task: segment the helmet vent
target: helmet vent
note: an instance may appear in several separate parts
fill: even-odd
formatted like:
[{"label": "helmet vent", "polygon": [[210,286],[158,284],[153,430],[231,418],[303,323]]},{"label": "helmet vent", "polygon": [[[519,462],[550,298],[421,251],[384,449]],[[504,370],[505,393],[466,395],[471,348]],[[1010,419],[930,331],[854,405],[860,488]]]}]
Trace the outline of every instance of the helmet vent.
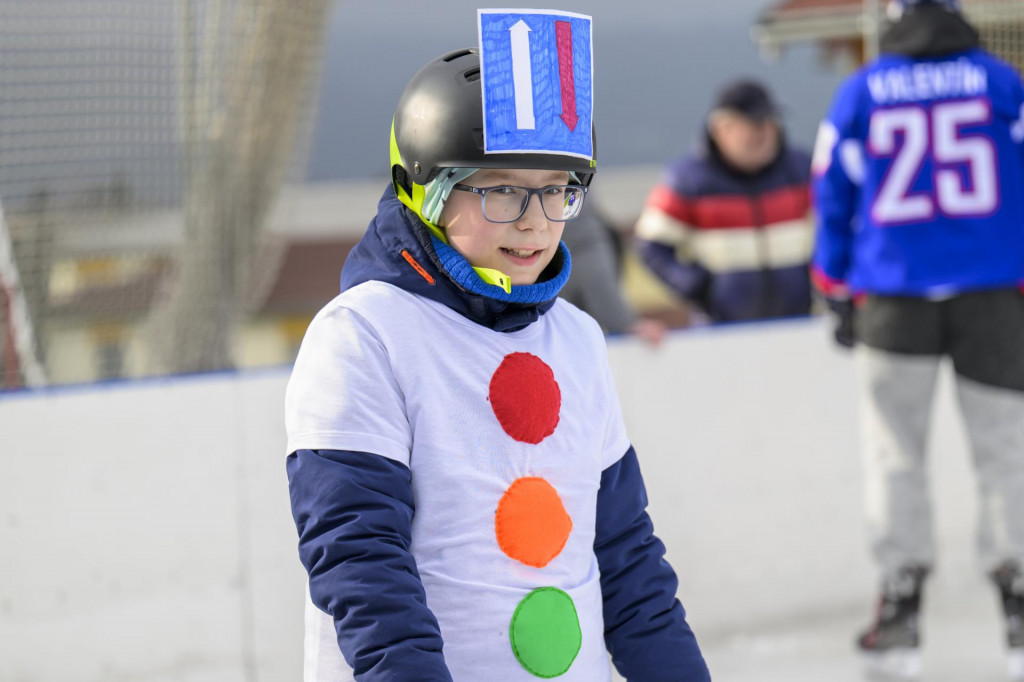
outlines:
[{"label": "helmet vent", "polygon": [[472,53],[470,49],[464,49],[462,50],[456,51],[448,54],[443,57],[441,61],[447,62],[451,62],[459,58],[463,57]]},{"label": "helmet vent", "polygon": [[475,68],[469,70],[464,73],[464,77],[467,82],[475,82],[480,80],[480,68]]}]

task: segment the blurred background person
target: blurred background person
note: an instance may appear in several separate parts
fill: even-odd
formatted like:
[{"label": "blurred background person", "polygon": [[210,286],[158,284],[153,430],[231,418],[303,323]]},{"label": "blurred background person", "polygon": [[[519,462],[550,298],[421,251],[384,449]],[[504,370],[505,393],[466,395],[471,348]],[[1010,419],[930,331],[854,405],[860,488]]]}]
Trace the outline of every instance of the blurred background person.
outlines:
[{"label": "blurred background person", "polygon": [[755,80],[739,79],[720,91],[696,150],[669,163],[660,182],[650,193],[636,227],[639,251],[648,267],[691,306],[693,318],[722,322],[807,315],[811,302],[808,268],[812,238],[809,191],[810,155],[787,144],[778,108],[766,88]]},{"label": "blurred background person", "polygon": [[[820,133],[815,152],[815,202],[819,218],[814,263],[815,281],[837,314],[836,340],[847,347],[856,341],[863,400],[862,437],[866,480],[868,525],[882,581],[876,620],[858,639],[859,649],[882,671],[909,677],[920,672],[918,615],[924,583],[934,564],[933,527],[926,456],[926,439],[940,358],[951,357],[958,396],[979,481],[978,546],[981,564],[996,586],[1005,611],[1011,678],[1024,680],[1024,288],[1024,85],[1014,68],[981,49],[977,30],[962,17],[957,0],[896,0],[888,6],[895,21],[882,39],[881,56],[841,84]],[[864,294],[859,306],[851,304],[851,294]]]},{"label": "blurred background person", "polygon": [[593,185],[580,215],[563,233],[562,240],[569,249],[572,260],[571,275],[560,295],[592,316],[606,334],[632,334],[652,345],[659,345],[665,337],[667,325],[659,319],[638,315],[625,296],[622,284],[623,245],[620,236],[601,211],[594,199]]}]

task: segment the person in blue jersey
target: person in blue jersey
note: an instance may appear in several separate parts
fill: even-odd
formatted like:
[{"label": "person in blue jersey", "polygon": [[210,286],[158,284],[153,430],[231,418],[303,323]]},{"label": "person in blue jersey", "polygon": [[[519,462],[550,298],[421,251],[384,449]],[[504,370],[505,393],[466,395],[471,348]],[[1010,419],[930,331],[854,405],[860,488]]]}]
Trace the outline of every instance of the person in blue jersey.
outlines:
[{"label": "person in blue jersey", "polygon": [[873,549],[882,576],[877,618],[857,642],[873,663],[911,677],[920,671],[918,616],[924,583],[935,562],[926,457],[929,414],[940,358],[950,357],[980,488],[978,543],[982,565],[995,584],[1005,612],[1011,675],[1024,678],[1024,378],[1024,86],[1017,71],[980,48],[978,33],[961,15],[957,1],[897,1],[890,7],[895,20],[882,38],[881,55],[842,83],[819,133],[814,156],[814,195],[818,218],[812,277],[836,314],[835,340],[855,349],[863,395],[862,442],[866,472],[866,510]]},{"label": "person in blue jersey", "polygon": [[724,86],[709,114],[698,149],[671,161],[650,193],[635,229],[637,245],[644,262],[670,289],[687,302],[694,319],[727,322],[807,315],[811,309],[811,286],[808,273],[813,231],[809,210],[810,155],[787,144],[779,110],[767,89],[756,81],[741,78]]},{"label": "person in blue jersey", "polygon": [[483,153],[480,56],[475,48],[439,55],[412,78],[398,104],[391,129],[391,178],[366,233],[344,264],[340,295],[318,313],[303,340],[286,393],[287,473],[301,561],[308,573],[305,682],[416,680],[420,682],[528,681],[540,678],[592,682],[611,681],[609,657],[624,678],[648,682],[707,682],[711,677],[677,594],[678,581],[646,511],[647,499],[636,453],[629,443],[610,374],[603,334],[594,320],[557,296],[570,275],[570,254],[559,238],[578,216],[596,167],[593,159],[558,152]]}]

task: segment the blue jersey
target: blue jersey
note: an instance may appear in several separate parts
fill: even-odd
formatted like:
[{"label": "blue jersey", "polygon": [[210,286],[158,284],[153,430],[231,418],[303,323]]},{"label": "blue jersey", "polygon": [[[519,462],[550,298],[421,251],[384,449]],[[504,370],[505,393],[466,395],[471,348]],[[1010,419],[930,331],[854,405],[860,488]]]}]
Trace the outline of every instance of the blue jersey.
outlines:
[{"label": "blue jersey", "polygon": [[938,58],[917,58],[886,54],[850,77],[841,87],[819,132],[813,162],[813,190],[817,221],[813,271],[817,285],[827,294],[853,292],[932,297],[941,297],[964,291],[1019,286],[1024,280],[1024,87],[1016,70],[981,49],[974,49]]}]

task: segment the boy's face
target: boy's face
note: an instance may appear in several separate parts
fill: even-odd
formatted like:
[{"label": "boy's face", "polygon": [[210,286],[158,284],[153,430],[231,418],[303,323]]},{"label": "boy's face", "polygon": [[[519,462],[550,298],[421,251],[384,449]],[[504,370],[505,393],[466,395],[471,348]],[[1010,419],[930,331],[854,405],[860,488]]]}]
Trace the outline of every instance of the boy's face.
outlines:
[{"label": "boy's face", "polygon": [[[509,276],[513,285],[533,284],[555,256],[565,223],[547,220],[537,196],[531,196],[525,212],[517,221],[510,223],[494,223],[486,220],[482,212],[481,195],[466,191],[452,190],[437,223],[444,229],[450,244],[474,266],[495,269]],[[521,169],[483,169],[470,176],[462,184],[480,188],[507,185],[536,188],[569,184],[569,174],[564,171]]]}]

